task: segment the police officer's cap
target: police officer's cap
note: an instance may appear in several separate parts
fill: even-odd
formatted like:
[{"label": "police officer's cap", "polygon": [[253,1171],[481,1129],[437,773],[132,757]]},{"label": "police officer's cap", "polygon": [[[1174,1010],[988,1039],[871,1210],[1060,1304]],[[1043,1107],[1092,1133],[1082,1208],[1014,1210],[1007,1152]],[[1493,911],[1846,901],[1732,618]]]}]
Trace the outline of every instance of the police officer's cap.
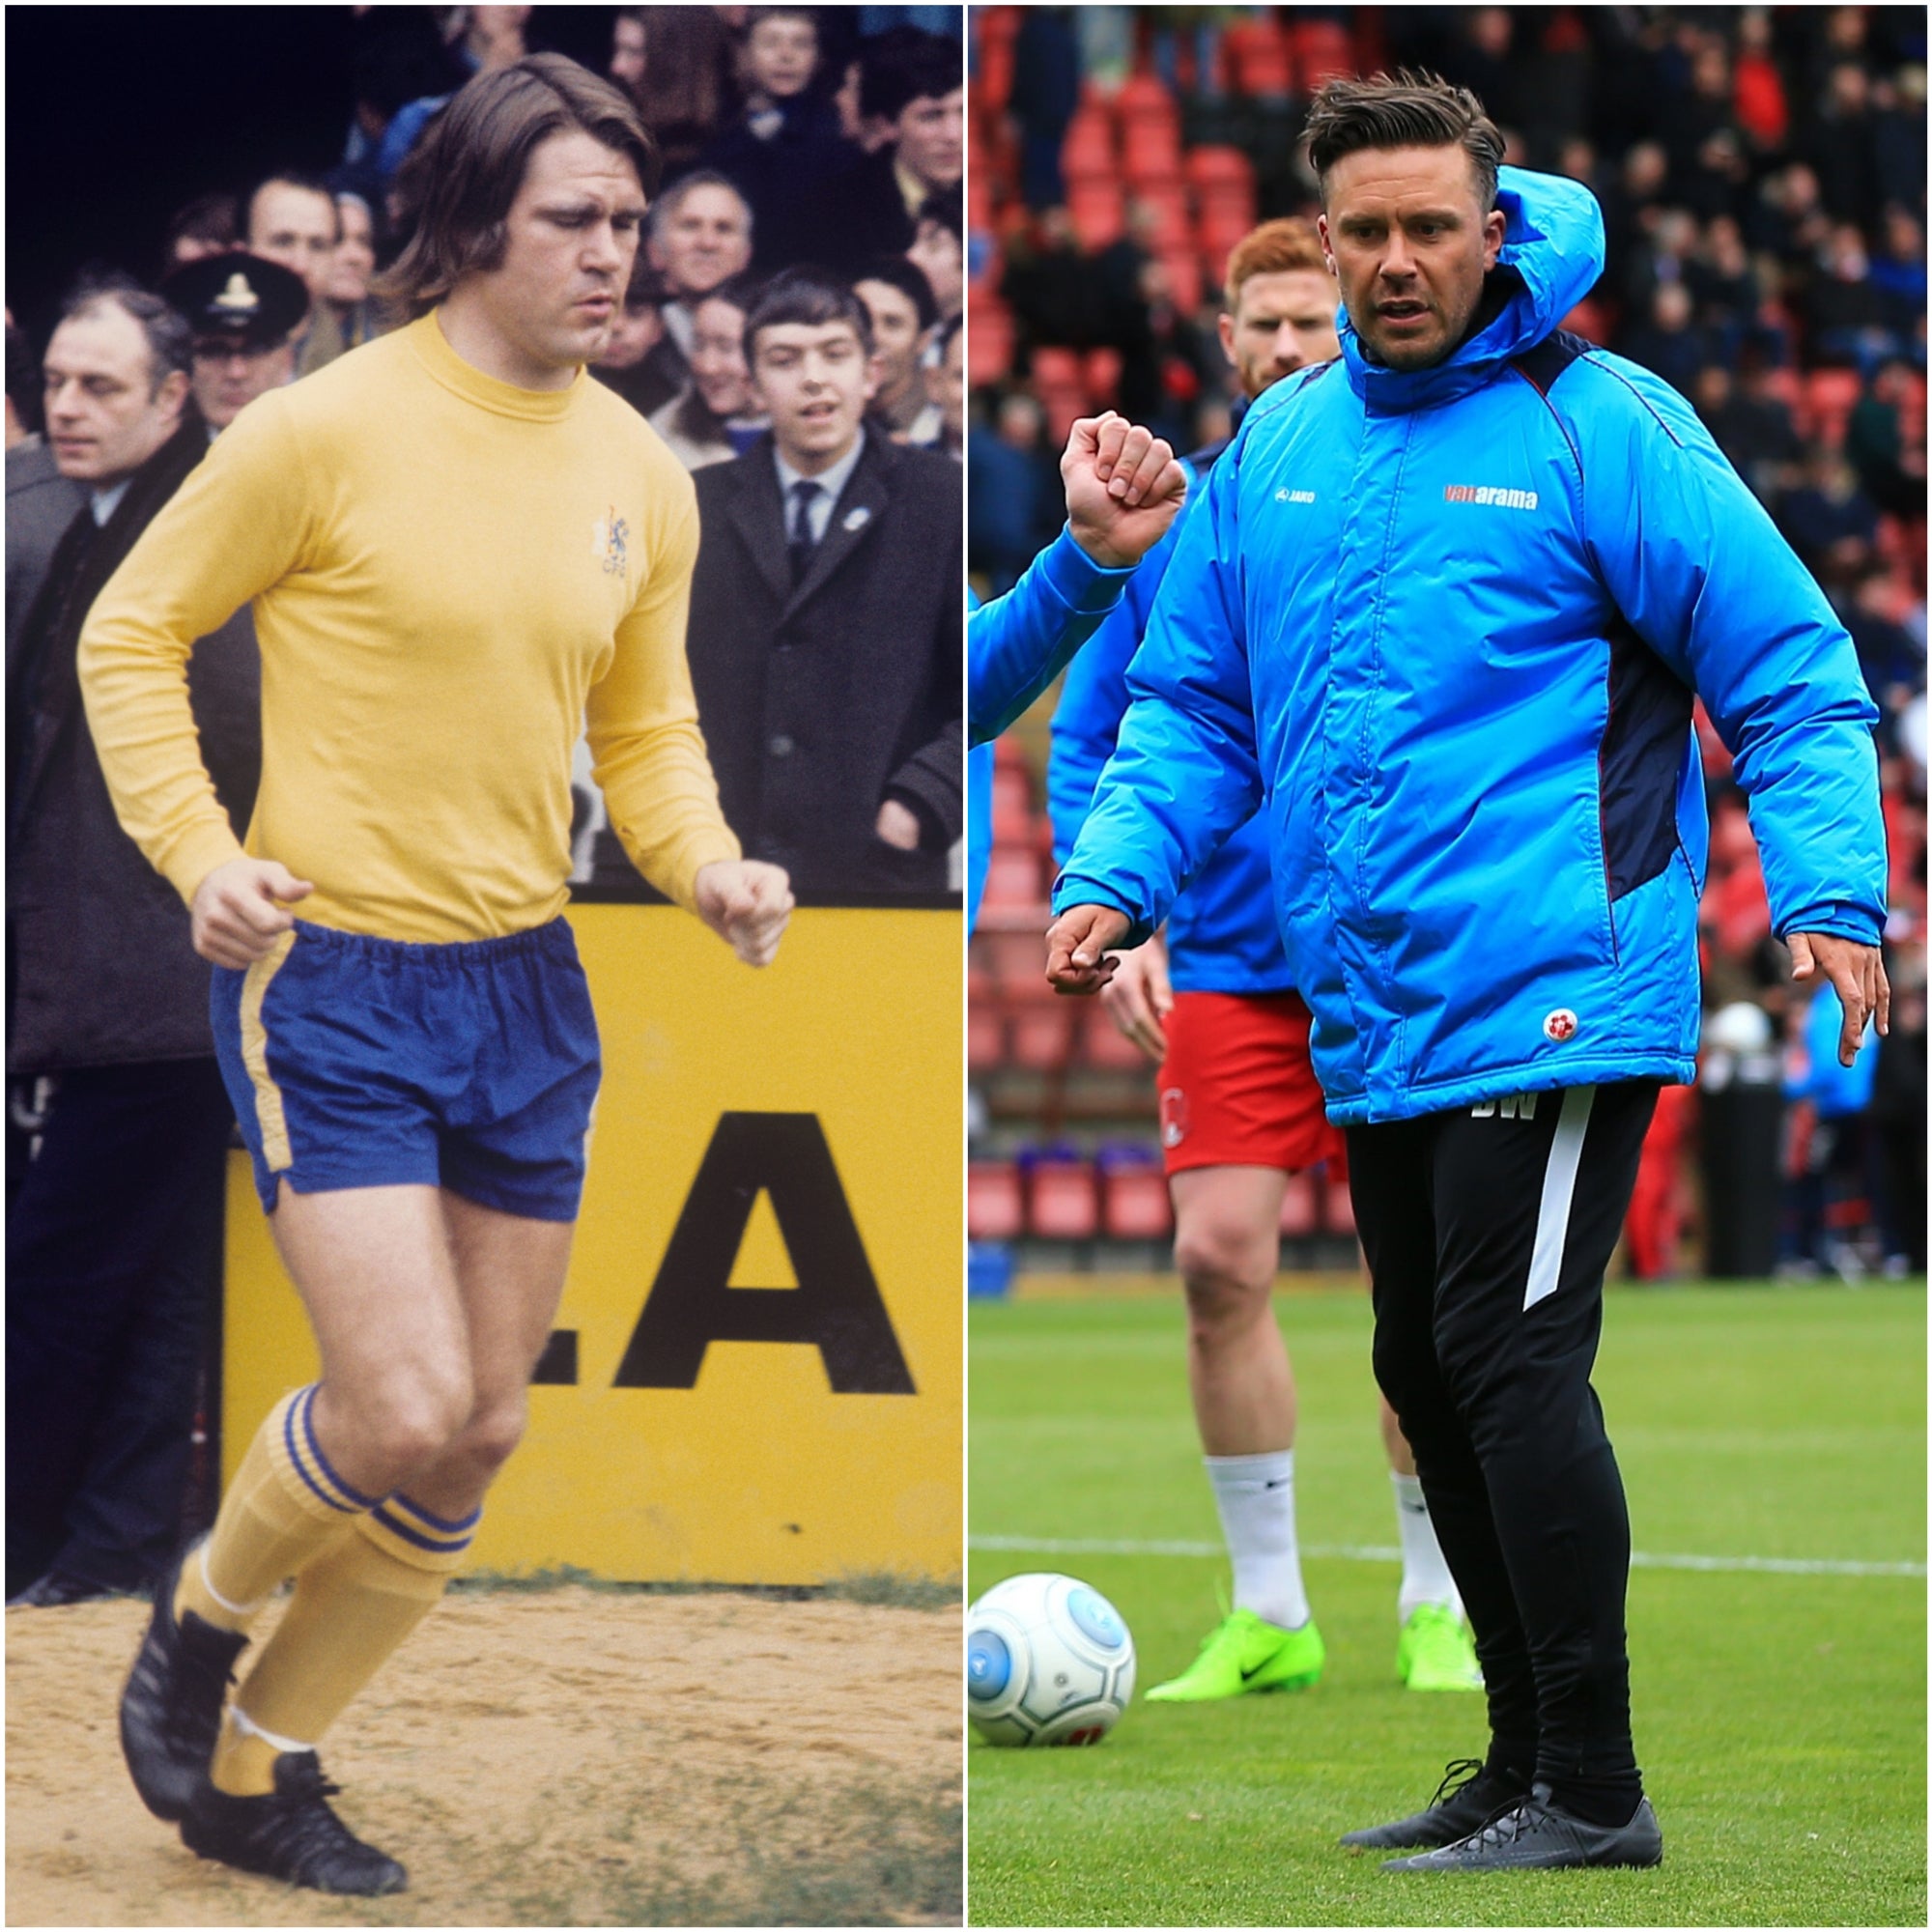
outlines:
[{"label": "police officer's cap", "polygon": [[309,306],[308,289],[302,278],[284,267],[242,250],[194,260],[178,270],[163,282],[159,294],[187,320],[198,337],[229,337],[240,348],[276,347],[300,324]]}]

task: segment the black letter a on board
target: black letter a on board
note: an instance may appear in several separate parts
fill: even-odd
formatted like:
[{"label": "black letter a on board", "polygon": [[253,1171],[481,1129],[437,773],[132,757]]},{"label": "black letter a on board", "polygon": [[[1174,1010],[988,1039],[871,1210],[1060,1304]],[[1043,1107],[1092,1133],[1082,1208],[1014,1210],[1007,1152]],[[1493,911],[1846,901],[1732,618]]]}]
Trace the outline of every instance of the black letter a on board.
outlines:
[{"label": "black letter a on board", "polygon": [[[722,1114],[613,1382],[616,1387],[692,1388],[712,1341],[768,1342],[810,1345],[819,1349],[834,1393],[915,1393],[914,1385],[876,1284],[818,1120],[814,1115],[731,1112]],[[799,1285],[792,1290],[732,1289],[727,1283],[759,1190],[767,1190]]]}]

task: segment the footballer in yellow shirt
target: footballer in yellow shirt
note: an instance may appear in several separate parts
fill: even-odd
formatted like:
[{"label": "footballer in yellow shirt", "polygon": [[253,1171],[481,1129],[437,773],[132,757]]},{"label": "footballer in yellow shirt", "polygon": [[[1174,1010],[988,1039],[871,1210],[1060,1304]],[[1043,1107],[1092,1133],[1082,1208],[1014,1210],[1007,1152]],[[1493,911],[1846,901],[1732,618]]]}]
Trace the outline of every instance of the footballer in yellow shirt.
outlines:
[{"label": "footballer in yellow shirt", "polygon": [[[793,902],[781,869],[745,860],[720,810],[684,661],[684,629],[697,522],[689,477],[631,408],[585,375],[619,312],[657,165],[648,135],[622,94],[561,56],[537,54],[474,78],[428,134],[423,208],[391,284],[417,320],[244,409],[109,583],[86,624],[79,659],[91,727],[122,824],[190,904],[196,949],[213,963],[216,1046],[279,1248],[314,1322],[324,1373],[270,1412],[223,1501],[215,1527],[162,1589],[122,1703],[123,1745],[139,1795],[200,1855],[322,1890],[380,1894],[407,1884],[402,1864],[355,1836],[332,1810],[315,1748],[324,1731],[439,1597],[474,1534],[485,1491],[523,1432],[526,1385],[560,1298],[599,1068],[595,1024],[566,923],[570,754],[583,721],[613,827],[643,874],[758,966],[772,958]],[[264,662],[264,778],[254,819],[239,843],[202,768],[184,679],[189,645],[251,602]],[[256,1612],[285,1578],[297,1578],[289,1611],[226,1701]]]}]

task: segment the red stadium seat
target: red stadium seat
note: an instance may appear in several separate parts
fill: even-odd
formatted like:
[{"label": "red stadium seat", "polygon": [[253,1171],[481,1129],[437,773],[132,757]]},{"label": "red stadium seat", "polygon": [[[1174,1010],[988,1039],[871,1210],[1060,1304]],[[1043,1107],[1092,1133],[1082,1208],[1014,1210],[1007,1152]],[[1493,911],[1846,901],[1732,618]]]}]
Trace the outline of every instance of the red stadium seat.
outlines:
[{"label": "red stadium seat", "polygon": [[1097,1178],[1092,1165],[1085,1161],[1038,1161],[1032,1166],[1028,1195],[1028,1229],[1038,1239],[1092,1240],[1099,1229],[1099,1207]]},{"label": "red stadium seat", "polygon": [[1097,1069],[1151,1074],[1153,1067],[1140,1048],[1122,1035],[1104,1007],[1096,1000],[1087,1004],[1082,1029],[1082,1060],[1086,1065]]},{"label": "red stadium seat", "polygon": [[1042,905],[1045,896],[1038,853],[1028,846],[996,844],[988,855],[988,867],[984,890],[984,903],[990,906]]},{"label": "red stadium seat", "polygon": [[1329,78],[1353,75],[1357,71],[1357,55],[1349,30],[1338,22],[1317,16],[1297,19],[1291,30],[1300,89],[1311,94]]},{"label": "red stadium seat", "polygon": [[1093,253],[1118,240],[1124,230],[1124,202],[1122,188],[1117,182],[1109,181],[1069,183],[1067,210],[1076,237],[1083,249]]},{"label": "red stadium seat", "polygon": [[1199,191],[1233,185],[1252,194],[1255,185],[1255,172],[1252,161],[1241,150],[1228,145],[1208,143],[1192,148],[1187,154],[1184,171],[1189,181]]},{"label": "red stadium seat", "polygon": [[1008,1240],[1017,1238],[1025,1228],[1024,1208],[1019,1172],[1015,1162],[990,1160],[969,1162],[967,1217],[969,1237],[976,1240]]},{"label": "red stadium seat", "polygon": [[[1043,978],[1037,971],[1036,978],[1043,992],[1039,999],[1015,1006],[1009,1013],[1008,1049],[1009,1065],[1034,1071],[1054,1072],[1065,1068],[1070,1057],[1074,1017],[1073,1003],[1045,991]],[[1036,949],[1043,959],[1043,950],[1036,939]]]},{"label": "red stadium seat", "polygon": [[1264,15],[1231,24],[1223,39],[1223,52],[1229,85],[1237,94],[1265,98],[1281,97],[1292,92],[1293,75],[1293,52],[1289,41],[1274,18]]},{"label": "red stadium seat", "polygon": [[1822,368],[1807,372],[1803,383],[1803,410],[1809,435],[1835,448],[1842,444],[1850,413],[1860,399],[1862,382],[1855,369]]},{"label": "red stadium seat", "polygon": [[1279,1227],[1280,1234],[1289,1237],[1306,1237],[1317,1233],[1319,1222],[1319,1201],[1314,1179],[1309,1173],[1297,1173],[1287,1177]]},{"label": "red stadium seat", "polygon": [[1004,1065],[1006,1061],[1006,1026],[1004,1013],[991,1003],[990,994],[976,997],[969,992],[968,1010],[968,1065],[971,1071],[993,1071]]},{"label": "red stadium seat", "polygon": [[1122,354],[1116,347],[1104,346],[1089,351],[1085,359],[1086,389],[1090,401],[1095,408],[1111,406],[1117,398],[1122,363]]},{"label": "red stadium seat", "polygon": [[1084,106],[1069,121],[1061,153],[1061,167],[1069,185],[1093,179],[1107,180],[1113,178],[1118,166],[1113,121],[1103,110]]},{"label": "red stadium seat", "polygon": [[997,844],[1030,843],[1034,834],[1031,782],[1025,769],[1004,764],[995,768],[991,798],[993,836]]},{"label": "red stadium seat", "polygon": [[1043,975],[1045,953],[1041,936],[1044,928],[1030,909],[1028,918],[1002,917],[1011,909],[983,909],[975,944],[988,962],[994,980],[1004,998],[1020,1001],[1053,997],[1046,987]]},{"label": "red stadium seat", "polygon": [[1152,1162],[1122,1162],[1112,1165],[1106,1175],[1103,1192],[1103,1225],[1105,1234],[1114,1240],[1164,1239],[1172,1233],[1172,1205],[1166,1179],[1160,1167]]},{"label": "red stadium seat", "polygon": [[967,330],[968,376],[971,385],[977,387],[1003,382],[1011,371],[1016,331],[1010,312],[997,299],[976,291],[969,293]]},{"label": "red stadium seat", "polygon": [[1114,105],[1123,127],[1130,121],[1165,119],[1178,125],[1179,118],[1179,108],[1167,86],[1155,73],[1140,71],[1126,77],[1115,93]]},{"label": "red stadium seat", "polygon": [[1041,346],[1034,351],[1032,361],[1033,383],[1037,392],[1057,388],[1084,389],[1084,371],[1080,353],[1069,348]]}]

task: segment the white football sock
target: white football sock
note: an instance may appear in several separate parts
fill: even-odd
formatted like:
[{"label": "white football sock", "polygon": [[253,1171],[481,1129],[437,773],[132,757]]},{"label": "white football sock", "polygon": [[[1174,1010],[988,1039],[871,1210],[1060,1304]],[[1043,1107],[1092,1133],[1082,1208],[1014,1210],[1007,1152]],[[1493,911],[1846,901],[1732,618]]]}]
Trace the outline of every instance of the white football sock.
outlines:
[{"label": "white football sock", "polygon": [[1279,1627],[1294,1629],[1309,1621],[1310,1611],[1300,1570],[1295,1521],[1293,1450],[1256,1455],[1204,1458],[1234,1569],[1234,1604]]},{"label": "white football sock", "polygon": [[1391,1472],[1403,1562],[1403,1574],[1399,1596],[1399,1619],[1404,1622],[1418,1606],[1429,1604],[1448,1605],[1462,1615],[1462,1602],[1434,1528],[1418,1477]]}]

